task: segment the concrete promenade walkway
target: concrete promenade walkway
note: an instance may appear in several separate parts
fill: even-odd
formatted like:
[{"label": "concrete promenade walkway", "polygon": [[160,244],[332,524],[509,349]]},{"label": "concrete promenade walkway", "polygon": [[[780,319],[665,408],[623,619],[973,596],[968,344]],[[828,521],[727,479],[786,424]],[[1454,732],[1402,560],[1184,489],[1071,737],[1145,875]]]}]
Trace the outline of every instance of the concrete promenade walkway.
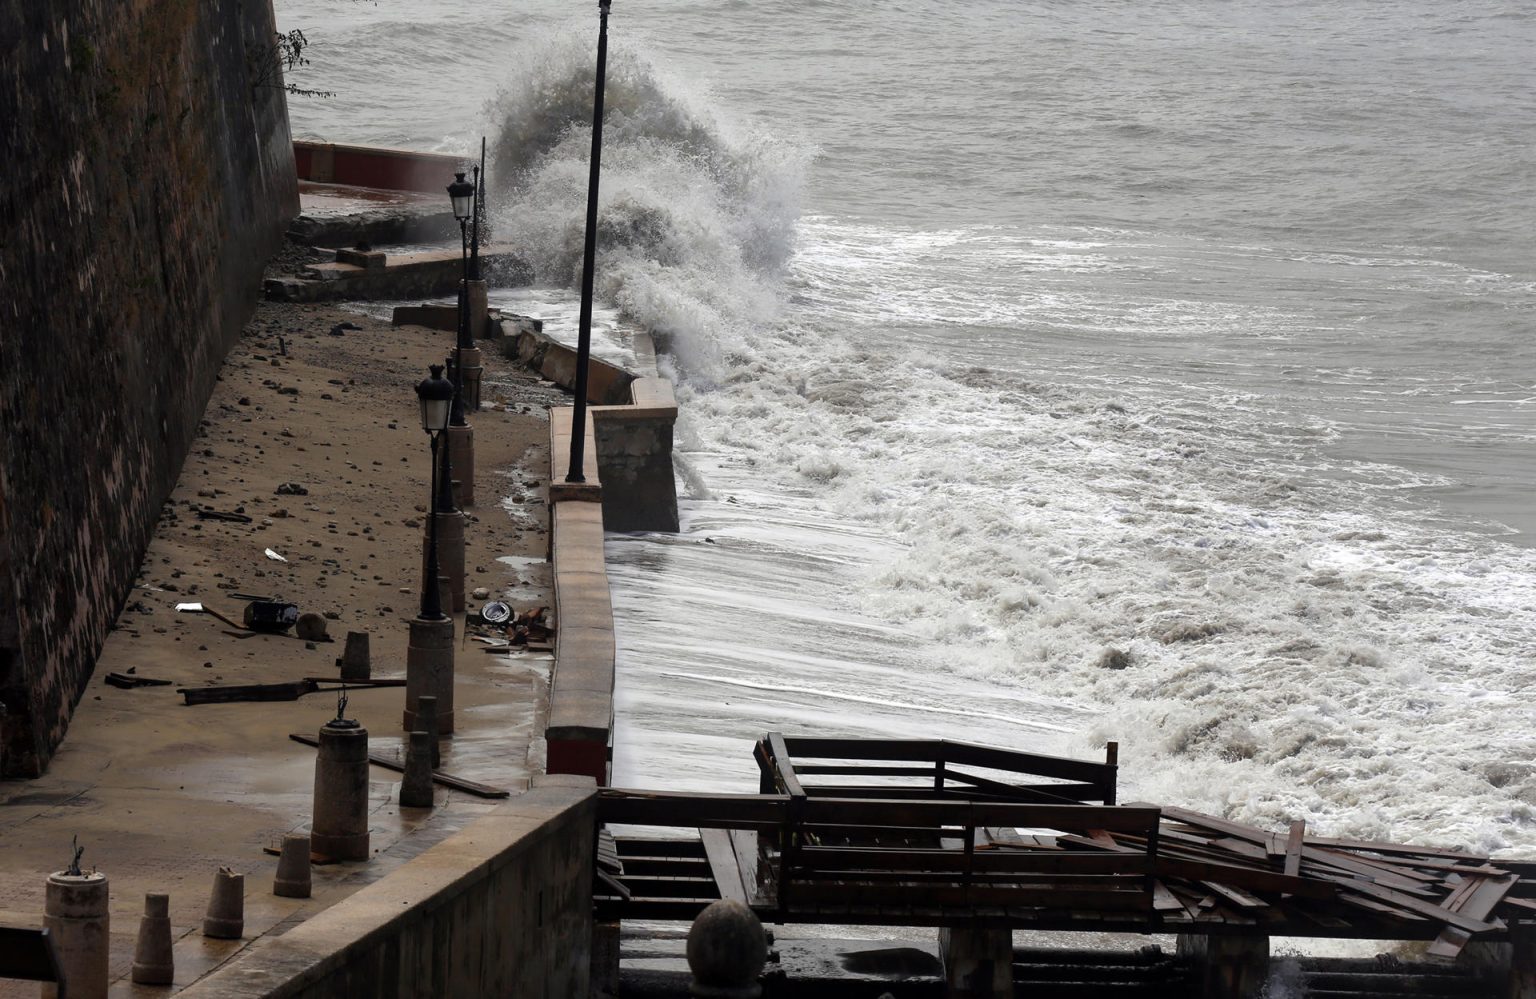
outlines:
[{"label": "concrete promenade walkway", "polygon": [[[332,307],[263,304],[226,363],[192,452],[62,747],[42,779],[0,782],[0,924],[41,926],[46,877],[67,865],[73,835],[86,847],[82,863],[110,877],[113,995],[165,995],[166,989],[131,986],[126,980],[146,891],[170,893],[178,989],[191,983],[261,935],[299,922],[383,875],[497,803],[439,787],[432,812],[397,807],[398,775],[376,766],[369,773],[373,861],[315,867],[313,899],[282,899],[270,894],[276,858],[263,852],[286,832],[308,830],[316,751],[287,739],[290,732],[314,733],[337,709],[334,697],[315,693],[291,702],[184,706],[176,687],[284,681],[334,675],[347,631],[370,633],[374,678],[404,677],[406,620],[416,612],[428,468],[427,438],[419,426],[413,386],[451,347],[451,334],[390,325]],[[547,407],[559,392],[505,361],[486,343],[485,409],[475,415],[478,508],[469,511],[466,590],[483,586],[518,609],[549,604],[546,546]],[[460,614],[456,735],[444,743],[442,770],[518,793],[540,766],[549,655],[491,656],[464,638]],[[175,613],[178,601],[202,601],[238,621],[245,601],[235,593],[271,595],[326,615],[331,644],[238,632],[208,616]],[[215,873],[223,865],[246,875],[245,938],[239,942],[206,939],[199,928]],[[396,688],[353,692],[348,713],[368,728],[373,752],[398,753],[404,690]],[[106,673],[130,671],[173,684],[125,690],[104,684]],[[0,981],[0,997],[37,995],[36,984]],[[200,519],[203,507],[252,520]],[[277,493],[288,482],[302,486],[304,494]]]}]

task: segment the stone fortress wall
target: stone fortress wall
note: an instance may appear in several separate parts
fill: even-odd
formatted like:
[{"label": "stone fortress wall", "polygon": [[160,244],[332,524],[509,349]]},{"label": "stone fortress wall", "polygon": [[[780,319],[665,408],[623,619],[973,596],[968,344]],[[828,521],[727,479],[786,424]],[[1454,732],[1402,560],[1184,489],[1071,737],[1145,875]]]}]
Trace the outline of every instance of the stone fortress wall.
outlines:
[{"label": "stone fortress wall", "polygon": [[299,201],[282,81],[271,47],[275,31],[269,0],[0,0],[0,133],[6,166],[0,177],[0,551],[0,775],[22,777],[40,774],[64,735],[112,620],[127,600],[148,538],[194,438],[220,364],[256,304],[263,264],[278,248]]}]

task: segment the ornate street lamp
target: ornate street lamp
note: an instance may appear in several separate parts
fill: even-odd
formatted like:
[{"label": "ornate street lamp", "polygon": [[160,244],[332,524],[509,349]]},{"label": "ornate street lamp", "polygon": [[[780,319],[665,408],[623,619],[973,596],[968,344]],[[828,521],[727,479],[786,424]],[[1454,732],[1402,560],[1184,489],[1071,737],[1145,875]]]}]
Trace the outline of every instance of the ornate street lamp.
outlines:
[{"label": "ornate street lamp", "polygon": [[[467,425],[463,402],[462,365],[457,361],[463,357],[463,352],[473,347],[469,333],[468,298],[468,248],[469,244],[468,223],[476,213],[477,185],[465,180],[465,173],[455,173],[456,181],[447,187],[452,202],[454,215],[461,228],[461,282],[458,295],[456,360],[452,367],[452,379],[454,390],[451,418],[451,426],[462,427]],[[475,171],[478,179],[478,167]]]},{"label": "ornate street lamp", "polygon": [[584,249],[575,398],[567,482],[580,483],[585,481],[583,463],[590,349],[593,288],[606,64],[607,29],[611,0],[599,0],[600,16],[600,33],[598,42],[588,197]]},{"label": "ornate street lamp", "polygon": [[438,454],[440,436],[448,428],[454,393],[453,385],[442,377],[443,365],[430,365],[430,377],[416,385],[423,431],[428,433],[431,443],[433,478],[431,490],[428,553],[427,564],[421,597],[420,618],[428,620],[441,620],[447,616],[442,611],[438,580],[439,572],[437,542],[438,487],[437,478],[439,473]]}]

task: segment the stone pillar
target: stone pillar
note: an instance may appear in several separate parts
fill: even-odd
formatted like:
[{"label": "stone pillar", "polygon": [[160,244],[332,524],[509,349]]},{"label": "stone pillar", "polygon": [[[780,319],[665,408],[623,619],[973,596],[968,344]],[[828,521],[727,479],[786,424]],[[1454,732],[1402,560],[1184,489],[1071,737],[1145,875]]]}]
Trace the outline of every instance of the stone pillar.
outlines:
[{"label": "stone pillar", "polygon": [[447,735],[453,733],[454,643],[454,621],[447,617],[435,621],[418,617],[410,621],[406,669],[406,704],[403,716],[403,726],[406,732],[418,730],[417,699],[424,694],[436,697],[438,734]]},{"label": "stone pillar", "polygon": [[1536,922],[1529,922],[1510,920],[1508,926],[1511,948],[1511,963],[1505,999],[1536,999]]},{"label": "stone pillar", "polygon": [[202,926],[203,936],[219,939],[240,939],[243,935],[244,875],[236,873],[230,867],[220,867],[216,874]]},{"label": "stone pillar", "polygon": [[147,893],[145,900],[145,911],[140,924],[130,978],[134,983],[152,985],[172,985],[174,978],[174,961],[172,949],[171,927],[168,915],[168,895],[163,893]]},{"label": "stone pillar", "polygon": [[316,765],[311,846],[315,853],[336,860],[367,860],[370,856],[370,836],[368,826],[368,731],[352,719],[334,719],[320,728]]},{"label": "stone pillar", "polygon": [[[46,884],[44,926],[49,931],[62,973],[65,994],[71,999],[105,999],[108,994],[108,977],[110,946],[109,890],[107,876],[96,872],[76,874],[59,872],[49,876]],[[59,990],[52,984],[44,984],[41,994],[47,999],[56,998]]]},{"label": "stone pillar", "polygon": [[1471,970],[1483,983],[1487,995],[1501,999],[1536,999],[1536,923],[1508,920],[1509,937],[1507,941],[1484,942],[1475,940],[1467,944],[1457,958],[1457,965]]},{"label": "stone pillar", "polygon": [[461,427],[450,426],[446,432],[455,491],[456,502],[460,508],[472,508],[475,504],[475,494],[474,483],[475,467],[473,433],[472,425],[467,424]]},{"label": "stone pillar", "polygon": [[616,922],[593,923],[591,950],[590,987],[592,999],[616,999],[619,995],[619,978],[621,941],[620,924]]},{"label": "stone pillar", "polygon": [[1013,952],[1011,931],[1006,928],[980,927],[944,927],[938,931],[938,947],[945,974],[947,999],[1013,999]]},{"label": "stone pillar", "polygon": [[434,795],[430,745],[428,733],[420,730],[409,732],[402,782],[400,786],[398,800],[401,807],[418,808],[434,808]]},{"label": "stone pillar", "polygon": [[[448,600],[441,603],[445,612],[458,613],[465,609],[465,515],[459,510],[436,513],[439,572],[448,579]],[[422,570],[425,577],[430,542],[430,523],[423,534],[422,553]]]},{"label": "stone pillar", "polygon": [[311,838],[299,832],[283,836],[279,862],[274,879],[273,893],[278,896],[293,898],[310,898],[312,891],[311,850]]},{"label": "stone pillar", "polygon": [[1217,936],[1178,934],[1177,939],[1177,955],[1193,962],[1198,990],[1191,995],[1203,999],[1260,999],[1269,974],[1269,941],[1267,936]]},{"label": "stone pillar", "polygon": [[345,640],[345,650],[343,656],[337,661],[340,668],[340,677],[344,680],[365,680],[371,678],[371,665],[369,633],[348,631]]}]

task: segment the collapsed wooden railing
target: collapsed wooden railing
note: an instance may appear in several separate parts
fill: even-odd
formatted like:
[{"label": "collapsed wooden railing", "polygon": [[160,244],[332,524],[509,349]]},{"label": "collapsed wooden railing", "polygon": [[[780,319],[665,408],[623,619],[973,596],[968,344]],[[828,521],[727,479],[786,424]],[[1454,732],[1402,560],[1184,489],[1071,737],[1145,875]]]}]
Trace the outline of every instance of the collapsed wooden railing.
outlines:
[{"label": "collapsed wooden railing", "polygon": [[1451,849],[1309,835],[1301,820],[1282,833],[1171,806],[1116,805],[1114,744],[1104,765],[934,741],[801,739],[769,734],[756,745],[762,794],[708,795],[611,790],[599,794],[599,823],[670,828],[672,836],[601,832],[595,898],[599,918],[691,919],[715,898],[737,898],[769,920],[784,922],[928,926],[991,924],[1021,928],[1430,941],[1429,958],[1452,961],[1470,941],[1508,940],[1513,922],[1536,921],[1536,866]]}]

